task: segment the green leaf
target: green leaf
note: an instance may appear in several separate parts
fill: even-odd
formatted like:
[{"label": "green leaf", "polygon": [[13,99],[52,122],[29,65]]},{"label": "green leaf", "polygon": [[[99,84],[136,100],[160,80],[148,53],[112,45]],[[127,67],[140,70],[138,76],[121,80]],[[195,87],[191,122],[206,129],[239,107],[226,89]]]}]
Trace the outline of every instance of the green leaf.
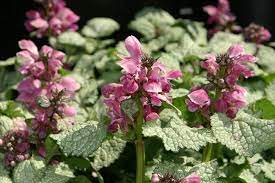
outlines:
[{"label": "green leaf", "polygon": [[92,163],[94,169],[95,168],[96,170],[100,170],[101,168],[110,166],[115,160],[119,158],[120,155],[123,151],[125,147],[127,142],[126,141],[122,139],[117,137],[113,137],[112,139],[109,139],[103,142],[99,148],[93,153],[94,159]]},{"label": "green leaf", "polygon": [[274,106],[275,104],[275,80],[273,81],[269,84],[265,90],[266,94],[268,101],[269,99]]},{"label": "green leaf", "polygon": [[131,99],[127,99],[123,101],[122,101],[121,105],[121,109],[127,116],[128,117],[133,121],[134,121],[135,114],[138,112],[139,108],[137,102],[133,99],[129,98]]},{"label": "green leaf", "polygon": [[165,53],[162,53],[160,59],[159,57],[160,62],[166,66],[167,70],[180,70],[180,65],[179,61],[174,55]]},{"label": "green leaf", "polygon": [[156,174],[164,175],[168,173],[173,175],[174,176],[178,179],[180,179],[185,177],[189,174],[188,173],[187,167],[184,167],[183,165],[175,163],[165,161],[157,165],[156,167],[153,171],[153,173],[158,173]]},{"label": "green leaf", "polygon": [[119,24],[114,20],[110,18],[98,17],[99,18],[94,18],[88,21],[81,31],[84,36],[95,38],[99,38],[108,36],[112,34],[119,29]]},{"label": "green leaf", "polygon": [[5,134],[13,128],[13,120],[6,116],[0,116],[0,137],[4,136]]},{"label": "green leaf", "polygon": [[189,170],[190,174],[194,172],[201,177],[201,183],[218,183],[217,178],[219,178],[220,177],[218,169],[218,163],[214,160],[209,162],[199,164],[194,166],[194,167]]},{"label": "green leaf", "polygon": [[166,50],[171,52],[174,54],[179,56],[181,61],[186,64],[185,60],[186,61],[197,61],[205,57],[205,55],[209,52],[209,48],[200,46],[197,42],[195,42],[189,34],[184,34],[181,39],[179,45],[178,45],[174,48],[172,48],[166,47]]},{"label": "green leaf", "polygon": [[43,177],[44,171],[45,173],[46,169],[45,165],[42,160],[36,160],[32,159],[30,160],[26,160],[18,164],[15,168],[13,174],[13,179],[15,183],[37,183],[41,181]]},{"label": "green leaf", "polygon": [[58,165],[50,166],[46,167],[43,161],[41,160],[29,159],[31,160],[26,160],[18,164],[18,165],[14,170],[13,175],[14,179],[14,183],[64,183],[68,181],[70,179],[74,177],[74,176],[73,172],[69,169],[67,165],[63,163],[59,163]]},{"label": "green leaf", "polygon": [[228,48],[234,44],[240,43],[243,42],[243,39],[241,35],[232,34],[232,33],[223,32],[219,32],[215,34],[214,35],[211,39],[209,43],[209,46],[214,53],[219,54],[225,53],[228,49]]},{"label": "green leaf", "polygon": [[0,155],[1,159],[0,157],[1,164],[0,162],[0,182],[3,183],[12,183],[12,181],[9,176],[9,172],[5,169],[3,161],[3,156],[5,155],[1,154]]},{"label": "green leaf", "polygon": [[7,176],[0,176],[0,182],[3,183],[12,183],[12,180]]},{"label": "green leaf", "polygon": [[217,140],[230,149],[235,150],[238,154],[246,156],[252,156],[257,153],[272,147],[274,146],[275,134],[275,120],[268,120],[258,119],[248,114],[241,112],[239,112],[237,116],[234,120],[229,119],[223,114],[216,114],[211,117],[211,122],[212,130]]},{"label": "green leaf", "polygon": [[246,100],[248,103],[249,104],[253,103],[258,100],[262,99],[264,95],[264,92],[259,90],[253,91],[251,91],[248,87],[247,90],[248,91],[246,95]]},{"label": "green leaf", "polygon": [[60,34],[57,39],[58,44],[60,44],[66,46],[80,47],[84,47],[86,42],[86,40],[77,32],[65,32],[61,34]]},{"label": "green leaf", "polygon": [[59,148],[55,141],[49,137],[47,137],[45,141],[45,142],[46,155],[45,160],[47,164],[55,154],[56,155],[59,151],[58,150]]},{"label": "green leaf", "polygon": [[190,128],[190,127],[186,125],[186,122],[182,121],[173,110],[169,109],[164,109],[160,115],[160,119],[149,123],[146,123],[143,128],[143,132],[144,136],[149,137],[156,136],[163,140],[164,146],[166,150],[170,150],[176,152],[183,148],[190,148],[195,150],[199,150],[201,146],[205,146],[208,142],[215,143],[216,141],[211,131],[207,129]]},{"label": "green leaf", "polygon": [[70,180],[69,183],[93,183],[85,176],[82,175],[78,176]]},{"label": "green leaf", "polygon": [[167,12],[163,10],[155,8],[145,8],[139,12],[135,17],[135,20],[131,21],[129,25],[130,29],[132,29],[138,32],[143,35],[146,39],[151,39],[160,35],[164,35],[167,30],[168,27],[175,23],[175,19]]},{"label": "green leaf", "polygon": [[273,48],[261,45],[259,48],[257,55],[256,55],[258,59],[257,62],[263,69],[265,71],[269,73],[275,73],[275,64],[274,60],[275,56],[275,50]]},{"label": "green leaf", "polygon": [[11,118],[20,117],[28,118],[32,118],[32,115],[25,109],[20,105],[19,104],[14,102],[15,101],[8,100],[10,101],[0,101],[0,114],[7,116]]},{"label": "green leaf", "polygon": [[188,166],[181,164],[170,162],[165,161],[157,165],[153,172],[156,173],[163,175],[166,173],[169,173],[175,176],[176,178],[181,179],[193,173],[195,173],[201,177],[201,183],[218,183],[217,178],[219,178],[218,165],[219,164],[215,161],[212,161],[204,163],[198,164],[192,167],[193,166]]},{"label": "green leaf", "polygon": [[264,162],[262,166],[261,165],[261,170],[265,173],[265,177],[266,177],[271,180],[274,181],[275,181],[275,160],[271,160],[271,163],[267,162]]},{"label": "green leaf", "polygon": [[73,72],[79,76],[75,78],[81,80],[80,84],[84,83],[85,79],[87,78],[94,77],[94,69],[95,67],[94,62],[97,61],[95,60],[100,58],[95,58],[97,54],[95,53],[93,56],[84,54],[78,59],[74,68]]},{"label": "green leaf", "polygon": [[81,84],[81,89],[77,92],[76,97],[76,101],[84,106],[90,106],[96,102],[98,98],[98,92],[97,88],[98,86],[96,80],[92,79],[85,79]]},{"label": "green leaf", "polygon": [[72,155],[73,156],[80,156],[87,157],[93,153],[100,145],[103,139],[105,138],[106,134],[106,128],[105,126],[94,121],[89,121],[85,123],[80,123],[75,125],[71,128],[58,134],[51,135],[51,139],[52,138],[57,141],[57,145],[58,144],[60,148],[66,156]]},{"label": "green leaf", "polygon": [[207,32],[206,28],[205,28],[203,23],[195,21],[194,21],[187,19],[181,19],[177,20],[178,24],[183,26],[188,34],[189,34],[192,39],[193,40],[199,45],[206,45],[207,43]]},{"label": "green leaf", "polygon": [[14,66],[11,67],[13,68],[7,67],[5,67],[1,68],[0,66],[0,99],[2,100],[13,99],[15,98],[15,94],[11,93],[16,89],[16,85],[22,80],[22,75],[18,72],[16,71]]},{"label": "green leaf", "polygon": [[190,92],[186,89],[182,88],[177,88],[179,89],[172,89],[170,93],[170,96],[174,99],[175,98],[184,97]]},{"label": "green leaf", "polygon": [[39,182],[44,183],[65,183],[69,180],[74,177],[73,171],[69,169],[68,165],[64,164],[62,162],[55,166],[52,166],[48,167],[41,181]]},{"label": "green leaf", "polygon": [[255,177],[253,173],[248,169],[244,169],[246,170],[243,170],[239,177],[248,183],[260,183]]},{"label": "green leaf", "polygon": [[92,53],[98,48],[99,44],[98,40],[91,38],[86,38],[86,41],[85,48],[88,54],[89,52],[89,54]]},{"label": "green leaf", "polygon": [[74,157],[70,156],[65,159],[66,164],[68,164],[70,168],[74,169],[75,170],[85,171],[90,172],[92,169],[91,163],[89,159],[88,158]]},{"label": "green leaf", "polygon": [[273,105],[270,101],[265,98],[262,99],[257,101],[251,106],[251,107],[253,111],[253,113],[257,115],[259,117],[263,119],[275,119],[275,105]]}]

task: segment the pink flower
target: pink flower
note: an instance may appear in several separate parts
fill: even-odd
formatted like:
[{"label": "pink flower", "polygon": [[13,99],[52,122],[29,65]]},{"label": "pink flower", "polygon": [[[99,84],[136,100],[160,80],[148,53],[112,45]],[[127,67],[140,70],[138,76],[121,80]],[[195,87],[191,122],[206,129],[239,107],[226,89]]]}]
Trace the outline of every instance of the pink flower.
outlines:
[{"label": "pink flower", "polygon": [[36,97],[41,91],[40,86],[41,88],[41,84],[40,80],[36,79],[33,79],[29,77],[20,82],[17,89],[19,93],[19,95],[17,98],[17,100],[22,102],[27,106],[31,108],[32,107],[36,105],[35,103]]},{"label": "pink flower", "polygon": [[234,85],[240,76],[241,75],[242,75],[246,78],[253,76],[254,74],[245,64],[245,62],[255,62],[257,58],[252,55],[246,54],[244,52],[244,48],[240,45],[232,45],[228,50],[228,55],[231,60],[231,62],[227,69],[228,69],[229,74],[226,78],[226,82],[230,85]]},{"label": "pink flower", "polygon": [[[22,59],[24,63],[22,65],[19,70],[21,74],[34,76],[36,78],[42,78],[50,80],[57,75],[57,71],[61,68],[63,64],[64,54],[62,52],[55,50],[48,46],[43,46],[40,51],[40,53],[39,53],[37,48],[33,42],[29,40],[21,40],[23,41],[19,41],[19,47],[24,50],[17,53],[18,58]],[[45,57],[47,60],[47,62],[45,62]]]},{"label": "pink flower", "polygon": [[125,40],[125,47],[130,54],[130,55],[133,59],[138,61],[138,59],[141,59],[142,55],[141,45],[139,41],[136,37],[132,36],[128,36]]},{"label": "pink flower", "polygon": [[115,132],[120,128],[124,130],[127,130],[127,121],[126,117],[123,113],[120,107],[121,107],[121,102],[128,98],[126,95],[126,94],[123,89],[123,85],[114,83],[112,83],[104,86],[103,86],[102,90],[101,90],[104,97],[105,97],[104,102],[107,105],[108,109],[108,113],[111,119],[111,123],[110,123],[108,128],[110,132]]},{"label": "pink flower", "polygon": [[29,135],[29,131],[28,127],[25,122],[24,119],[20,118],[15,118],[14,121],[14,126],[13,130],[22,134],[22,136],[27,136]]},{"label": "pink flower", "polygon": [[133,36],[130,36],[126,38],[125,42],[125,46],[130,55],[129,57],[125,57],[118,63],[125,71],[126,72],[130,74],[135,74],[140,69],[141,65],[141,58],[143,53],[142,53],[141,49],[141,45],[137,38]]},{"label": "pink flower", "polygon": [[230,91],[224,92],[223,92],[221,97],[216,101],[214,105],[217,112],[221,112],[226,114],[229,118],[235,118],[236,114],[238,111],[240,109],[246,106],[247,104],[245,96],[247,92],[245,89],[240,86],[236,85],[234,89]]},{"label": "pink flower", "polygon": [[207,59],[205,61],[201,62],[201,67],[207,70],[209,74],[213,75],[217,75],[216,74],[219,68],[219,64],[216,62],[216,58],[215,55],[209,54],[208,56],[207,54]]},{"label": "pink flower", "polygon": [[217,7],[210,5],[206,5],[208,6],[203,7],[203,10],[209,15],[208,22],[210,24],[226,25],[226,24],[230,22],[234,22],[236,18],[230,11],[230,6],[228,0],[219,0]]},{"label": "pink flower", "polygon": [[199,177],[198,175],[194,173],[184,178],[183,183],[200,183],[201,181],[200,175]]},{"label": "pink flower", "polygon": [[59,110],[63,112],[60,112],[64,114],[64,116],[69,117],[74,117],[76,114],[77,113],[75,108],[67,105],[63,105],[65,106],[61,106]]},{"label": "pink flower", "polygon": [[151,183],[158,183],[160,180],[159,174],[154,173],[151,178]]},{"label": "pink flower", "polygon": [[75,31],[79,28],[78,27],[75,23],[79,20],[79,16],[76,15],[73,11],[66,7],[65,1],[61,0],[50,0],[48,1],[44,1],[39,3],[43,4],[44,9],[38,10],[40,11],[32,10],[28,11],[26,14],[28,20],[25,22],[25,26],[28,31],[30,32],[34,32],[37,37],[40,38],[44,36],[57,36],[61,33],[65,31]]},{"label": "pink flower", "polygon": [[129,56],[125,57],[118,63],[122,68],[122,75],[120,79],[120,84],[111,83],[107,85],[102,88],[102,93],[105,98],[104,102],[108,107],[108,113],[111,119],[111,123],[109,129],[114,132],[119,128],[126,130],[129,121],[121,110],[121,102],[126,99],[132,98],[136,98],[135,96],[142,93],[141,99],[144,110],[144,121],[150,121],[159,118],[158,111],[158,107],[162,106],[162,102],[171,103],[171,98],[169,97],[169,93],[171,89],[171,85],[170,80],[178,78],[183,74],[179,71],[174,70],[172,71],[167,71],[164,65],[158,61],[154,59],[150,58],[143,53],[141,49],[141,45],[137,38],[133,36],[128,36],[125,41],[125,46],[128,52],[129,52]]},{"label": "pink flower", "polygon": [[207,93],[204,89],[198,89],[193,91],[187,95],[188,97],[188,99],[186,99],[186,103],[190,112],[194,112],[198,110],[209,106],[210,104],[210,98]]},{"label": "pink flower", "polygon": [[65,77],[61,79],[60,84],[61,85],[67,90],[65,91],[74,92],[80,89],[80,85],[76,82],[74,78],[69,77]]},{"label": "pink flower", "polygon": [[42,12],[34,10],[29,10],[31,11],[26,12],[26,16],[28,20],[25,22],[25,26],[27,30],[27,31],[31,32],[35,32],[37,37],[40,38],[47,33],[49,26],[48,22],[47,21]]},{"label": "pink flower", "polygon": [[72,77],[63,77],[59,74],[59,70],[62,68],[65,55],[61,52],[54,49],[48,46],[43,46],[39,52],[37,48],[32,41],[24,40],[19,42],[20,49],[25,49],[16,55],[24,60],[24,62],[19,70],[26,78],[20,82],[17,89],[19,93],[19,95],[17,99],[27,106],[30,111],[35,114],[35,118],[32,121],[32,128],[34,132],[42,142],[38,142],[43,144],[43,139],[50,133],[58,133],[57,122],[62,120],[57,119],[68,117],[71,120],[76,114],[76,110],[67,104],[73,97],[75,92],[81,87]]},{"label": "pink flower", "polygon": [[135,93],[138,89],[139,87],[137,81],[136,81],[134,76],[130,74],[126,74],[122,76],[120,80],[121,80],[121,84],[123,84],[125,91],[127,91],[129,93]]},{"label": "pink flower", "polygon": [[49,23],[49,27],[53,34],[54,35],[56,36],[65,31],[75,31],[79,28],[78,27],[75,23],[79,20],[79,16],[78,16],[72,11],[68,8],[67,8],[63,7],[65,8],[59,9],[59,11],[55,12],[55,15],[50,19]]},{"label": "pink flower", "polygon": [[262,26],[258,25],[254,23],[251,23],[249,26],[244,29],[244,35],[245,39],[249,41],[254,42],[257,44],[260,44],[264,42],[269,41],[271,37],[271,33],[265,28]]},{"label": "pink flower", "polygon": [[18,42],[20,48],[23,50],[27,51],[28,55],[27,53],[28,56],[33,58],[34,60],[38,59],[39,55],[38,49],[37,48],[35,44],[30,40],[21,40],[20,42],[19,40],[19,44]]},{"label": "pink flower", "polygon": [[44,146],[41,146],[40,148],[39,146],[38,153],[40,156],[45,158],[46,156],[46,150]]},{"label": "pink flower", "polygon": [[3,150],[4,154],[4,162],[6,166],[13,167],[17,164],[16,163],[20,162],[28,158],[29,157],[28,152],[29,154],[30,144],[28,140],[29,136],[29,130],[24,120],[20,118],[15,118],[13,122],[14,122],[14,126],[12,130],[9,131],[0,139],[1,143],[1,149]]}]

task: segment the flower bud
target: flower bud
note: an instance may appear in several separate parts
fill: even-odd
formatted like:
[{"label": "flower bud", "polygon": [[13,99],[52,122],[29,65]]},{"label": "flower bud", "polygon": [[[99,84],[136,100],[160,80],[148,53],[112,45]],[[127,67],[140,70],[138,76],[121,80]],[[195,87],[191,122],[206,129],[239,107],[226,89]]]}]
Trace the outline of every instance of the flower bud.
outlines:
[{"label": "flower bud", "polygon": [[11,161],[10,164],[12,167],[15,167],[16,163],[15,161]]},{"label": "flower bud", "polygon": [[151,178],[151,182],[154,183],[158,183],[160,181],[159,174],[154,173]]}]

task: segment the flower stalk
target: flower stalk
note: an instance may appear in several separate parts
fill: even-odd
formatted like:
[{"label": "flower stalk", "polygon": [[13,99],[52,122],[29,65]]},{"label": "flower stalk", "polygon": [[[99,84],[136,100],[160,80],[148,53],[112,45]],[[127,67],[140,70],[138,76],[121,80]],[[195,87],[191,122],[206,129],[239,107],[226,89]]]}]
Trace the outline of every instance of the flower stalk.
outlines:
[{"label": "flower stalk", "polygon": [[136,122],[136,183],[144,183],[145,163],[145,152],[144,143],[142,135],[142,131],[143,117],[144,116],[143,111],[143,107],[141,102],[140,99],[137,99],[139,106],[139,110]]}]

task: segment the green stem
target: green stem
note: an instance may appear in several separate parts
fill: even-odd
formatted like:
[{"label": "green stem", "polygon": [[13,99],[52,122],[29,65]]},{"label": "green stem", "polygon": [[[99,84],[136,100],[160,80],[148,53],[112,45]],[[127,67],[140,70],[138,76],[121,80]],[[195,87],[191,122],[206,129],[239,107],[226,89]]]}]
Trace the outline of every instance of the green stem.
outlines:
[{"label": "green stem", "polygon": [[[207,143],[206,147],[203,149],[202,160],[203,162],[207,162],[213,159],[214,158],[213,155],[213,153],[216,149],[217,151],[217,144],[215,144]],[[214,97],[216,101],[221,95],[221,91],[222,92],[220,88],[217,87],[215,91],[215,97]],[[208,121],[208,128],[211,128],[210,121]],[[222,70],[221,72],[223,73],[224,71]]]},{"label": "green stem", "polygon": [[139,106],[139,113],[136,122],[136,183],[144,183],[145,165],[145,151],[144,144],[142,136],[142,132],[143,116],[143,107],[140,101],[140,99],[137,99]]},{"label": "green stem", "polygon": [[207,162],[211,160],[212,158],[212,156],[214,144],[208,143],[204,149],[203,152],[202,156],[202,160],[203,162]]}]

